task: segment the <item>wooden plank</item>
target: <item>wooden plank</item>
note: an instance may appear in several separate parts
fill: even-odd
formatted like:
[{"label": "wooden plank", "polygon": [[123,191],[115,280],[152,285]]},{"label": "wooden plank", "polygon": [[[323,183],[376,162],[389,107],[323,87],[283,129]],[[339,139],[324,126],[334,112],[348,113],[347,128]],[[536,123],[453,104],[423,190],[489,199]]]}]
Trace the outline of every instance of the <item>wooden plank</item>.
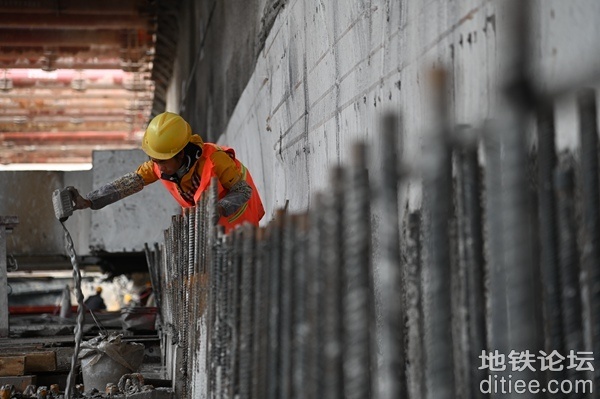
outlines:
[{"label": "wooden plank", "polygon": [[24,375],[25,365],[25,356],[0,356],[0,376],[20,376]]},{"label": "wooden plank", "polygon": [[45,352],[29,353],[25,355],[25,372],[28,373],[41,372],[52,371],[56,371],[57,362],[56,361],[56,353],[53,351],[47,351]]}]

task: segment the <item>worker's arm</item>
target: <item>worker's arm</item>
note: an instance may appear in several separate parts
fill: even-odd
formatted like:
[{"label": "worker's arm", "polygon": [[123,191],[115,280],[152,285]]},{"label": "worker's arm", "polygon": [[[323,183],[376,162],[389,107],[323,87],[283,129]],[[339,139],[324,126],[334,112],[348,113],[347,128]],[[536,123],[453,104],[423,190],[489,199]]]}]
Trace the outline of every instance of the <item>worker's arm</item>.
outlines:
[{"label": "worker's arm", "polygon": [[87,194],[87,198],[84,198],[75,191],[74,195],[75,209],[84,209],[89,208],[97,210],[102,208],[126,197],[142,190],[144,185],[144,179],[138,174],[134,172],[125,175]]},{"label": "worker's arm", "polygon": [[228,192],[223,198],[219,200],[217,204],[219,211],[222,216],[229,216],[233,214],[250,199],[252,193],[252,189],[243,178],[234,161],[224,151],[217,151],[210,157],[215,167],[215,172],[221,184]]}]

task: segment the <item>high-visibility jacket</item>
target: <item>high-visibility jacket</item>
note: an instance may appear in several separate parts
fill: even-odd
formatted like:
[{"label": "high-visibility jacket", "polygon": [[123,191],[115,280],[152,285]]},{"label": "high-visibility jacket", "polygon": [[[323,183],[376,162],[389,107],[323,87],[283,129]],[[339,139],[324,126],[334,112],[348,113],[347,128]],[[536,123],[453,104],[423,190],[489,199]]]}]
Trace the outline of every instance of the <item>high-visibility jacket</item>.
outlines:
[{"label": "high-visibility jacket", "polygon": [[[251,175],[247,169],[235,156],[235,151],[231,148],[210,143],[204,143],[202,147],[202,152],[201,157],[204,162],[200,177],[200,184],[194,195],[194,202],[197,203],[202,195],[209,187],[212,177],[217,177],[211,157],[214,152],[219,151],[223,151],[227,153],[235,163],[241,174],[241,178],[246,181],[252,189],[252,194],[249,200],[237,210],[234,214],[227,217],[221,216],[219,220],[219,224],[225,227],[225,233],[229,232],[234,226],[247,222],[257,226],[259,222],[265,214],[264,208],[257,189],[254,183]],[[163,179],[159,179],[166,188],[182,207],[189,207],[193,206],[181,196],[177,183]],[[218,186],[218,199],[223,198],[228,192],[217,178]],[[160,170],[156,164],[152,165],[156,176],[161,176]],[[202,161],[199,158],[197,162]]]}]

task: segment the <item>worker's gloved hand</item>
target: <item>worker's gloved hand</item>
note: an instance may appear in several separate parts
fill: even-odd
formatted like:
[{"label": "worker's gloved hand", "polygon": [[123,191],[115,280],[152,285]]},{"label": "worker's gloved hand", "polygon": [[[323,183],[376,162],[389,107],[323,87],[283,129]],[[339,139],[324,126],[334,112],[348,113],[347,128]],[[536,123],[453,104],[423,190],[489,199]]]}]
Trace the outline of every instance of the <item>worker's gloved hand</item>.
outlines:
[{"label": "worker's gloved hand", "polygon": [[78,191],[75,187],[70,186],[66,188],[69,192],[71,196],[71,198],[74,204],[74,209],[85,209],[90,208],[91,204],[91,201],[81,196]]}]

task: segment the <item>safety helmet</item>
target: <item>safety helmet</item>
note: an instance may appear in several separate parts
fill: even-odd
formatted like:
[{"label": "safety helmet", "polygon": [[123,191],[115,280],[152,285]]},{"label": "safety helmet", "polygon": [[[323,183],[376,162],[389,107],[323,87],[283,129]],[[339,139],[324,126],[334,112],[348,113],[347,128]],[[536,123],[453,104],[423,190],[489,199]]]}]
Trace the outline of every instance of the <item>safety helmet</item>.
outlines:
[{"label": "safety helmet", "polygon": [[98,294],[102,293],[103,289],[101,288],[103,287],[97,286],[95,290],[97,294],[98,292]]},{"label": "safety helmet", "polygon": [[190,141],[191,133],[191,127],[182,117],[174,113],[168,112],[164,112],[153,118],[149,124],[142,139],[142,148],[145,153],[152,158],[164,160],[170,159],[179,153],[186,145]]}]

